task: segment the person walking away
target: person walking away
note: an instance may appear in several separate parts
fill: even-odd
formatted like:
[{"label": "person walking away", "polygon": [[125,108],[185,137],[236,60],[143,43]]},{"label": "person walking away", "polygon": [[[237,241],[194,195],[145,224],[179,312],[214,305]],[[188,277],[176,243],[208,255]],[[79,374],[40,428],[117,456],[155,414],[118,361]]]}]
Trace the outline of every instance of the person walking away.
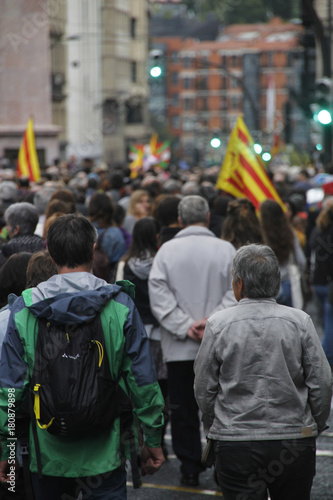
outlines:
[{"label": "person walking away", "polygon": [[[138,420],[144,430],[144,442],[141,454],[142,474],[151,474],[160,468],[164,460],[160,445],[163,426],[163,398],[157,382],[148,339],[138,312],[131,298],[121,287],[107,284],[90,273],[97,235],[93,224],[82,215],[68,214],[57,219],[48,231],[47,244],[50,255],[57,265],[58,274],[34,288],[26,290],[13,305],[1,353],[0,368],[0,434],[3,443],[9,437],[8,420],[9,394],[15,393],[15,404],[19,407],[29,390],[31,375],[34,371],[34,356],[38,339],[38,331],[44,317],[52,328],[59,324],[80,325],[98,318],[102,333],[104,348],[100,353],[99,362],[107,358],[111,375],[125,393],[131,397]],[[117,500],[126,499],[126,472],[124,459],[129,458],[128,450],[122,448],[123,436],[120,425],[120,418],[118,415],[109,427],[77,435],[62,435],[50,433],[47,429],[36,428],[40,451],[39,457],[42,476],[38,474],[38,466],[35,446],[31,446],[30,467],[36,500],[58,500],[66,495],[78,496],[80,491],[89,492],[90,499],[105,498]],[[0,467],[0,480],[5,483],[10,480],[8,465],[8,449],[3,446]],[[72,341],[69,336],[69,343],[61,344],[65,354]],[[72,354],[71,363],[76,361]]]},{"label": "person walking away", "polygon": [[204,470],[201,461],[201,447],[200,424],[193,388],[194,376],[193,365],[203,334],[207,318],[214,312],[236,304],[231,285],[231,272],[232,260],[235,250],[231,244],[216,237],[209,229],[209,204],[202,196],[190,195],[182,199],[178,207],[179,221],[183,229],[160,247],[154,259],[148,282],[151,310],[162,327],[161,340],[163,356],[167,364],[168,376],[168,390],[171,413],[171,421],[172,443],[174,451],[181,463],[181,484],[196,487],[199,483],[199,474]]},{"label": "person walking away", "polygon": [[316,451],[316,437],[327,427],[326,422],[329,416],[332,391],[331,371],[311,319],[304,311],[277,304],[275,299],[280,285],[280,265],[273,251],[268,246],[251,244],[240,248],[233,259],[233,289],[238,306],[214,313],[208,320],[203,338],[194,364],[195,378],[194,391],[202,416],[206,436],[213,444],[218,480],[225,500],[255,499],[266,500],[269,494],[272,500],[310,500],[310,492],[315,471]]}]

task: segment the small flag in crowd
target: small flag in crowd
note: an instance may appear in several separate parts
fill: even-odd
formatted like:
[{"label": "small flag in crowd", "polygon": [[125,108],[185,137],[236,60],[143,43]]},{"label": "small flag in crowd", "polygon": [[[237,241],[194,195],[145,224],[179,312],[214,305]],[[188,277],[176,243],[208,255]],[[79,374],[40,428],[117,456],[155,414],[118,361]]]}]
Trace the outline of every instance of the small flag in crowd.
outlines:
[{"label": "small flag in crowd", "polygon": [[152,167],[157,166],[164,168],[168,166],[170,159],[170,145],[169,141],[159,142],[157,134],[153,134],[150,140],[149,144],[144,145],[140,144],[136,144],[132,146],[129,155],[130,160],[132,160],[130,164],[131,173],[131,177],[135,179],[139,172],[144,172],[148,170]]},{"label": "small flag in crowd", "polygon": [[239,116],[230,137],[226,153],[216,185],[216,188],[229,193],[235,197],[249,198],[257,210],[261,202],[267,199],[272,199],[278,202],[285,211],[285,207],[272,182],[269,178],[262,164],[260,159],[255,152],[253,146],[253,140],[241,116]]},{"label": "small flag in crowd", "polygon": [[32,181],[38,181],[41,177],[39,163],[36,149],[35,144],[35,140],[33,126],[33,120],[34,119],[30,118],[27,125],[21,144],[19,151],[17,168],[18,172],[18,177],[28,177]]}]

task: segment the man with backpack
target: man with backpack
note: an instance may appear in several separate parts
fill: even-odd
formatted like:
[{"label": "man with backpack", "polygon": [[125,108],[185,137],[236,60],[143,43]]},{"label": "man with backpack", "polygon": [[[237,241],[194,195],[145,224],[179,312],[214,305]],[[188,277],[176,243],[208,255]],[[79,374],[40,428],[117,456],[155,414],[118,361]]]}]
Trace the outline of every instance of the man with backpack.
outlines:
[{"label": "man with backpack", "polygon": [[13,481],[10,448],[15,435],[15,412],[29,399],[31,423],[30,430],[30,467],[36,500],[68,498],[76,499],[81,491],[85,499],[126,499],[126,480],[125,459],[131,456],[133,481],[138,486],[136,471],[136,449],[133,437],[132,412],[136,417],[143,431],[144,441],[141,453],[141,469],[143,474],[152,474],[159,469],[165,459],[160,445],[163,428],[163,399],[157,382],[148,339],[138,312],[132,300],[122,287],[108,284],[90,273],[96,236],[95,229],[88,219],[80,215],[69,214],[58,218],[50,228],[47,237],[48,250],[60,273],[34,288],[25,291],[14,304],[2,350],[0,365],[0,431],[2,442],[2,455],[0,465],[0,481],[5,482]]}]

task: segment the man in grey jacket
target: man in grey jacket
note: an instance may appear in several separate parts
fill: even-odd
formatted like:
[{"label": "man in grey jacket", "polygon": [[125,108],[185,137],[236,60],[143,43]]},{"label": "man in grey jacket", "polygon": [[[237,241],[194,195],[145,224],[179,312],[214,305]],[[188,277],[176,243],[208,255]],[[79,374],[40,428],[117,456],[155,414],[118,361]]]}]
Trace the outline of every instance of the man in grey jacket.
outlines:
[{"label": "man in grey jacket", "polygon": [[269,247],[261,245],[250,245],[239,248],[233,260],[233,287],[236,299],[240,302],[236,307],[216,313],[208,319],[203,340],[195,362],[195,393],[207,437],[214,440],[217,475],[225,500],[237,500],[246,499],[267,500],[267,489],[272,499],[277,500],[310,500],[310,493],[315,470],[315,438],[325,427],[329,415],[332,391],[331,370],[310,317],[303,311],[277,304],[275,299],[280,285],[279,263],[274,253]]},{"label": "man in grey jacket", "polygon": [[207,317],[217,311],[236,304],[231,285],[231,274],[232,260],[235,250],[231,244],[216,237],[209,229],[209,207],[207,202],[202,196],[190,195],[183,198],[178,207],[179,222],[183,228],[173,239],[163,244],[155,257],[149,278],[149,292],[151,308],[162,327],[161,341],[163,354],[168,370],[168,386],[171,409],[171,425],[173,448],[175,453],[181,462],[181,484],[195,486],[199,484],[198,479],[202,470],[201,459],[200,423],[193,388],[194,379],[193,364],[201,342]]}]

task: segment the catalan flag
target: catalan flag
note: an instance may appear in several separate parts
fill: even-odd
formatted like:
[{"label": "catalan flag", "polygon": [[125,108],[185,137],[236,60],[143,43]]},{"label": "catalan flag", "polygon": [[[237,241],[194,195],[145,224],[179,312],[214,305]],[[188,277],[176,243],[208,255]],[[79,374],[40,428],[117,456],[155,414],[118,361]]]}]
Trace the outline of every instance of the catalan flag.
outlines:
[{"label": "catalan flag", "polygon": [[258,210],[260,203],[267,199],[272,199],[276,201],[285,209],[284,205],[273,184],[269,178],[262,164],[260,159],[253,149],[253,140],[241,116],[239,116],[230,137],[226,153],[216,185],[217,188],[229,193],[237,198],[242,197],[248,198]]},{"label": "catalan flag", "polygon": [[17,169],[18,173],[18,177],[28,177],[32,181],[38,181],[41,177],[39,164],[35,144],[35,140],[33,126],[33,120],[34,119],[30,118],[27,125],[21,144],[19,151]]}]

